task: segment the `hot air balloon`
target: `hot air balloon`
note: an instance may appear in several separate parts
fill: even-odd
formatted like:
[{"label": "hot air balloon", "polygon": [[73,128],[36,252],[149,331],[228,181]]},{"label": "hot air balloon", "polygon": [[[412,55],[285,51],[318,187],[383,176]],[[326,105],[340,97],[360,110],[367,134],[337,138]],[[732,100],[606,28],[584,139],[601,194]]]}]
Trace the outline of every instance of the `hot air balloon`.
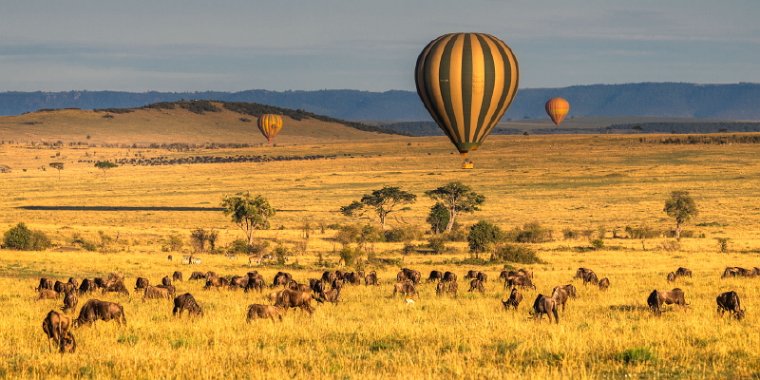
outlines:
[{"label": "hot air balloon", "polygon": [[[454,33],[441,36],[429,43],[419,55],[416,65],[416,85],[418,94],[431,116],[463,156],[479,147],[502,117],[511,103],[517,91],[519,74],[517,60],[510,48],[502,41],[492,35],[480,33]],[[471,161],[466,161],[464,167],[472,167]]]},{"label": "hot air balloon", "polygon": [[546,102],[545,107],[547,113],[550,117],[556,126],[559,126],[569,112],[570,106],[569,102],[563,98],[559,97],[554,98],[550,99]]},{"label": "hot air balloon", "polygon": [[266,137],[269,143],[274,139],[281,130],[283,125],[282,117],[280,115],[272,114],[262,114],[258,119],[258,127],[264,137]]}]

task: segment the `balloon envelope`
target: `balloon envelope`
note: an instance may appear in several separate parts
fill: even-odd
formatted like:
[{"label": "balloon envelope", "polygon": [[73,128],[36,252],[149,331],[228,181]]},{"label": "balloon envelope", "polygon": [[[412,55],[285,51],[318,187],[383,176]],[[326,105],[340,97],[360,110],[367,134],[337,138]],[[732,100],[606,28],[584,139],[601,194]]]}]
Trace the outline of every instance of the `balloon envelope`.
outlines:
[{"label": "balloon envelope", "polygon": [[272,114],[262,114],[259,118],[257,123],[258,127],[261,132],[263,136],[267,138],[268,142],[272,143],[271,142],[281,130],[283,125],[282,117],[280,115]]},{"label": "balloon envelope", "polygon": [[559,97],[556,97],[551,99],[546,102],[545,107],[547,113],[553,121],[555,125],[559,126],[569,112],[570,106],[569,102],[563,98]]},{"label": "balloon envelope", "polygon": [[429,113],[461,154],[477,149],[502,117],[511,103],[517,91],[519,74],[517,60],[510,48],[502,41],[492,35],[480,33],[454,33],[441,36],[429,43],[418,57],[415,74],[417,92]]}]

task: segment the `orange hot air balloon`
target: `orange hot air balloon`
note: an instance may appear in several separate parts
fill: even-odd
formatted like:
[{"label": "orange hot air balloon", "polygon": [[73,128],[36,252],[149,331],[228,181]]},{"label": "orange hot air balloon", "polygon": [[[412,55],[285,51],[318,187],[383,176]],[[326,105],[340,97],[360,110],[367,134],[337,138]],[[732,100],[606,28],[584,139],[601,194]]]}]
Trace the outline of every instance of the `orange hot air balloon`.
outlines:
[{"label": "orange hot air balloon", "polygon": [[551,99],[546,102],[545,107],[547,113],[553,121],[555,125],[559,126],[569,112],[570,106],[569,102],[563,98],[559,97],[556,97]]},{"label": "orange hot air balloon", "polygon": [[274,139],[281,130],[283,126],[283,121],[281,115],[271,114],[262,114],[258,119],[258,127],[264,137],[266,137],[269,143]]}]

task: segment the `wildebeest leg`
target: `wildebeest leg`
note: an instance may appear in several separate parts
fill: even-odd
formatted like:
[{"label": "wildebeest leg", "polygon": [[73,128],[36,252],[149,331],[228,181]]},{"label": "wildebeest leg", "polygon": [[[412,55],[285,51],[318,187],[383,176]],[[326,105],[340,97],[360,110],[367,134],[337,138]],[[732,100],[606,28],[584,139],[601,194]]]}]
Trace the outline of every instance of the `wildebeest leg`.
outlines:
[{"label": "wildebeest leg", "polygon": [[[552,309],[552,310],[555,320],[556,323],[559,324],[558,312],[556,307]],[[549,318],[549,323],[551,323],[551,318]],[[564,309],[563,310],[564,312]]]},{"label": "wildebeest leg", "polygon": [[717,311],[719,315],[721,318],[724,317],[725,310],[720,306],[718,306],[717,309]]}]

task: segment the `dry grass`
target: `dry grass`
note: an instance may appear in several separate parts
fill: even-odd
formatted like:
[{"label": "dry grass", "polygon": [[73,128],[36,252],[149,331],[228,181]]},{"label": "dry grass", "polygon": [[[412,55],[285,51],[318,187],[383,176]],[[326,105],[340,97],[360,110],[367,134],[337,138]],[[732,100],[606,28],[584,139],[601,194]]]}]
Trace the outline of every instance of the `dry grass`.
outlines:
[{"label": "dry grass", "polygon": [[[102,160],[136,153],[117,149],[60,150],[62,158],[52,159],[56,151],[0,145],[0,161],[15,170],[0,177],[0,231],[20,221],[45,231],[63,245],[77,232],[94,239],[99,230],[122,239],[116,253],[0,252],[0,339],[7,343],[0,347],[0,373],[8,377],[223,377],[258,377],[256,372],[297,377],[429,378],[434,377],[620,377],[627,373],[651,377],[758,377],[760,279],[719,279],[723,266],[760,266],[758,258],[760,221],[760,147],[749,145],[713,146],[640,145],[634,137],[613,136],[491,137],[483,150],[475,153],[476,171],[458,171],[459,160],[444,139],[393,138],[372,143],[335,144],[330,142],[224,151],[224,154],[341,154],[336,160],[157,167],[119,167],[105,175],[77,161],[87,153]],[[201,283],[180,283],[179,292],[191,291],[206,310],[206,317],[192,322],[172,320],[168,302],[102,296],[125,304],[128,327],[101,323],[75,331],[81,347],[75,355],[50,354],[39,324],[46,313],[61,301],[34,301],[33,282],[42,275],[59,278],[93,276],[115,271],[126,274],[130,286],[138,274],[156,281],[175,270],[212,270],[224,274],[245,274],[248,260],[202,255],[204,264],[195,269],[168,262],[160,251],[161,239],[173,232],[187,237],[191,229],[202,227],[220,230],[223,244],[241,236],[220,212],[109,212],[29,211],[16,208],[23,205],[217,206],[223,194],[247,190],[265,195],[281,211],[272,222],[275,229],[258,233],[258,237],[295,243],[302,222],[350,222],[335,211],[379,185],[396,185],[419,194],[420,201],[392,224],[421,227],[430,202],[421,193],[452,180],[462,180],[487,196],[483,211],[462,218],[467,225],[482,217],[508,228],[536,220],[553,229],[557,238],[563,228],[618,228],[644,224],[664,230],[671,223],[661,211],[664,200],[671,190],[687,189],[695,196],[702,213],[695,223],[718,223],[703,227],[686,226],[706,238],[683,239],[681,251],[667,252],[657,248],[663,238],[642,242],[626,239],[607,239],[608,249],[577,254],[575,247],[589,245],[585,240],[558,241],[533,246],[548,264],[534,265],[539,292],[548,293],[553,286],[569,282],[577,266],[590,267],[613,282],[607,294],[578,284],[581,297],[571,301],[558,326],[531,321],[527,310],[538,292],[525,291],[526,299],[517,312],[504,312],[499,302],[505,292],[492,280],[485,295],[466,294],[461,276],[472,267],[443,264],[443,260],[465,258],[463,244],[453,244],[457,251],[444,256],[404,256],[404,264],[425,272],[435,268],[454,270],[460,275],[460,299],[435,298],[433,285],[423,285],[421,299],[413,305],[389,298],[396,267],[379,268],[383,285],[378,288],[348,287],[339,306],[321,305],[313,317],[291,311],[282,324],[262,320],[247,326],[244,315],[247,304],[263,301],[263,295],[201,290]],[[657,319],[642,308],[651,289],[667,289],[665,274],[679,266],[691,267],[695,277],[679,281],[691,306],[685,311],[670,309]],[[337,262],[330,231],[313,235],[306,255],[293,257],[307,269],[290,271],[301,281],[317,276],[316,253]],[[742,323],[715,317],[715,295],[731,289],[738,291],[749,316]],[[377,243],[374,248],[380,256],[399,258],[400,243]],[[731,237],[731,254],[717,255],[716,236]],[[53,161],[65,161],[64,172],[34,170]],[[200,154],[145,150],[146,155]],[[494,280],[500,267],[484,268]],[[263,269],[268,281],[277,269]]]}]

